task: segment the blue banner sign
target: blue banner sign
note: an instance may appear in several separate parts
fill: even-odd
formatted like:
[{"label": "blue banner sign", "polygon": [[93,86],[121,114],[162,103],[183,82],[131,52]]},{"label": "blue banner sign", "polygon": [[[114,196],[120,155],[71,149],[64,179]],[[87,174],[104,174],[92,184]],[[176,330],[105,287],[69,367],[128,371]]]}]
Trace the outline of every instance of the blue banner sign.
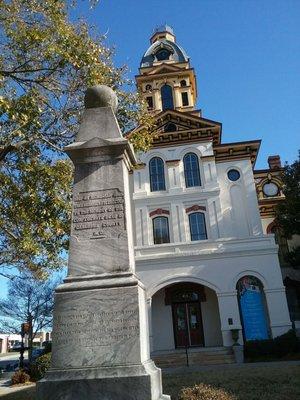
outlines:
[{"label": "blue banner sign", "polygon": [[243,320],[245,340],[259,340],[268,339],[268,333],[267,324],[263,302],[262,294],[258,286],[251,286],[246,287],[240,297],[240,304]]}]

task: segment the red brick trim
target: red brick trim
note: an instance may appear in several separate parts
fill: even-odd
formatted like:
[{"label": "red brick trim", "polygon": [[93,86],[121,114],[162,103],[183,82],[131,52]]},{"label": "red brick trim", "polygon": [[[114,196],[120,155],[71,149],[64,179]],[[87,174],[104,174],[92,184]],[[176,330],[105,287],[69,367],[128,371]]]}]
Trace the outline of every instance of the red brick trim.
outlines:
[{"label": "red brick trim", "polygon": [[205,206],[193,205],[193,206],[186,208],[185,212],[186,210],[186,214],[187,213],[193,212],[201,210],[202,211],[206,211],[206,207]]},{"label": "red brick trim", "polygon": [[165,214],[168,215],[170,214],[169,210],[161,209],[163,208],[159,208],[155,210],[154,210],[149,213],[149,216],[152,217],[156,215],[161,215]]}]

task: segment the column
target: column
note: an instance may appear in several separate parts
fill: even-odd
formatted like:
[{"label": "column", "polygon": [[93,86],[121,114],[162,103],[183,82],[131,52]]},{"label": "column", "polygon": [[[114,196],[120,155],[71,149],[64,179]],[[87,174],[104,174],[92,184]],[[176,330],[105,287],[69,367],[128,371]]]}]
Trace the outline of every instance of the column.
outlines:
[{"label": "column", "polygon": [[221,328],[223,340],[223,345],[227,347],[232,346],[233,342],[231,334],[232,329],[240,329],[239,338],[239,343],[243,345],[242,327],[240,317],[236,290],[232,292],[227,292],[217,293],[217,294],[221,324]]},{"label": "column", "polygon": [[153,339],[152,322],[152,298],[148,298],[147,301],[148,320],[148,325],[149,337],[150,355],[153,350]]},{"label": "column", "polygon": [[266,299],[270,324],[271,332],[273,337],[279,336],[285,333],[292,328],[292,324],[290,319],[285,290],[285,286],[277,288],[269,289],[265,289],[264,291]]}]

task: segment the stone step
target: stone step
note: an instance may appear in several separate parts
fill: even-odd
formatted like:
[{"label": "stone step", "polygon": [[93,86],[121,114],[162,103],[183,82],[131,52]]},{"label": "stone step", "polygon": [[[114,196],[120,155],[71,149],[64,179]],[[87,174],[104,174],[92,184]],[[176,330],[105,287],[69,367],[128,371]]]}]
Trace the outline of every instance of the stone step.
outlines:
[{"label": "stone step", "polygon": [[[188,353],[189,365],[209,365],[226,364],[230,364],[235,363],[234,355],[232,353],[231,349],[223,349],[203,351],[198,352],[194,351]],[[175,352],[173,353],[161,354],[153,355],[152,358],[156,365],[161,368],[168,367],[186,366],[186,353],[181,353]]]}]

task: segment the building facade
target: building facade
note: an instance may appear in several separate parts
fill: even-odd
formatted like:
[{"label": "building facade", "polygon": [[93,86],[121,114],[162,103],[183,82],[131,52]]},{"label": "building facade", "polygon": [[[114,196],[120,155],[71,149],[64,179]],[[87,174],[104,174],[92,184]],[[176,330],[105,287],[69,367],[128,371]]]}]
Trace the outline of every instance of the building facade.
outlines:
[{"label": "building facade", "polygon": [[232,143],[222,143],[222,124],[203,117],[201,111],[195,108],[197,97],[196,76],[186,52],[177,44],[171,27],[165,26],[156,30],[150,40],[151,44],[143,56],[136,81],[137,85],[155,116],[157,133],[150,151],[139,155],[139,162],[131,176],[132,203],[134,218],[136,272],[146,288],[149,316],[150,345],[153,353],[188,347],[210,347],[231,346],[233,342],[233,331],[238,330],[240,344],[246,339],[277,337],[292,328],[274,235],[268,233],[262,223],[256,183],[260,177],[253,171],[261,140]]},{"label": "building facade", "polygon": [[295,249],[300,246],[300,235],[294,235],[290,238],[286,238],[276,220],[276,214],[275,209],[278,204],[284,200],[281,176],[283,170],[280,158],[278,155],[268,157],[269,169],[259,170],[254,170],[254,175],[256,186],[260,213],[262,221],[263,230],[264,234],[273,234],[275,241],[278,246],[278,253],[282,276],[286,291],[290,316],[297,333],[300,335],[300,265],[292,265],[289,260],[291,252]]}]

